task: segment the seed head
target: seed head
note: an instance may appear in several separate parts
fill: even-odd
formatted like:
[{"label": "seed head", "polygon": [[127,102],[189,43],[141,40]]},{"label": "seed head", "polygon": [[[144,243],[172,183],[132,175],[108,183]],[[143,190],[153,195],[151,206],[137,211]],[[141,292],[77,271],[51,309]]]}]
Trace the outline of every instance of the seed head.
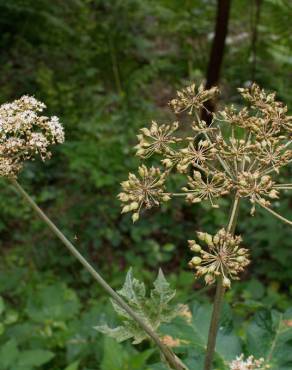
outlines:
[{"label": "seed head", "polygon": [[[235,193],[238,198],[245,198],[251,202],[251,214],[254,215],[257,206],[264,208],[283,221],[292,225],[292,221],[287,220],[271,209],[273,201],[280,198],[282,190],[292,190],[292,183],[277,184],[280,170],[292,161],[291,139],[292,129],[292,117],[287,115],[287,107],[276,99],[275,93],[268,93],[255,84],[248,89],[238,89],[248,106],[238,110],[232,105],[213,115],[210,127],[200,117],[200,111],[204,106],[204,102],[215,97],[218,93],[218,88],[204,89],[202,85],[198,88],[193,84],[177,93],[177,97],[169,103],[176,113],[188,112],[193,118],[190,129],[178,130],[178,123],[159,125],[153,121],[149,128],[143,128],[138,136],[139,143],[136,147],[138,156],[148,158],[154,155],[160,156],[160,160],[165,169],[164,176],[171,176],[173,172],[177,172],[185,176],[186,182],[179,192],[174,192],[172,196],[180,196],[190,203],[208,202],[214,207],[219,207],[218,199]],[[166,200],[172,195],[167,192]],[[146,206],[150,203],[145,201]]]},{"label": "seed head", "polygon": [[190,250],[196,252],[200,255],[192,258],[189,264],[190,267],[196,269],[196,276],[199,277],[204,276],[206,284],[211,284],[215,282],[217,277],[221,276],[223,280],[223,286],[228,289],[231,285],[231,279],[238,279],[238,274],[244,270],[249,263],[248,250],[244,248],[240,248],[241,238],[240,236],[233,236],[224,229],[220,229],[214,236],[204,232],[197,232],[198,239],[206,244],[208,248],[204,249],[200,246],[195,251],[193,247],[196,245],[194,241],[189,241]]},{"label": "seed head", "polygon": [[128,180],[121,183],[123,190],[118,196],[120,200],[124,205],[122,209],[122,213],[134,211],[132,218],[134,222],[138,220],[140,211],[143,206],[150,208],[154,206],[158,206],[161,202],[167,202],[170,198],[169,194],[164,192],[165,174],[161,174],[160,169],[152,167],[148,168],[143,165],[138,168],[139,177],[130,173]]}]

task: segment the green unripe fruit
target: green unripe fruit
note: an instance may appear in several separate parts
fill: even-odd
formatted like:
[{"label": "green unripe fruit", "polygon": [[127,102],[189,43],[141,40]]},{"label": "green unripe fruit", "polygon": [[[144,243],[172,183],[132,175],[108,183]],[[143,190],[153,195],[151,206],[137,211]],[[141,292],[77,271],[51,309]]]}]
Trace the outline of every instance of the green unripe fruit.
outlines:
[{"label": "green unripe fruit", "polygon": [[193,257],[191,260],[191,264],[196,265],[200,265],[200,264],[202,261],[200,257]]},{"label": "green unripe fruit", "polygon": [[190,247],[191,251],[199,253],[202,249],[200,245],[196,244],[194,244]]}]

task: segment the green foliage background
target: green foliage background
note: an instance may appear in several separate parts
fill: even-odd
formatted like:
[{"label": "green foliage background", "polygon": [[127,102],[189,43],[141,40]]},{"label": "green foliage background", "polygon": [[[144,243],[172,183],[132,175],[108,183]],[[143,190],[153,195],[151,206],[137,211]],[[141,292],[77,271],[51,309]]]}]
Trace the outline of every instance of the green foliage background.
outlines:
[{"label": "green foliage background", "polygon": [[[224,223],[228,212],[228,201],[216,212],[204,205],[191,208],[176,200],[160,210],[149,211],[134,227],[129,217],[120,215],[120,205],[116,198],[120,182],[139,164],[132,149],[137,131],[152,119],[164,122],[175,119],[166,105],[177,89],[190,81],[199,81],[205,77],[216,13],[216,0],[56,0],[0,0],[0,103],[31,93],[47,104],[49,112],[60,116],[66,131],[66,144],[56,149],[52,161],[45,163],[35,162],[27,165],[19,180],[48,214],[87,257],[91,259],[115,289],[120,287],[129,266],[133,266],[134,272],[150,282],[161,265],[177,293],[177,299],[193,306],[193,301],[208,302],[210,290],[199,291],[201,284],[195,283],[186,265],[188,258],[186,242],[199,227],[211,232]],[[151,348],[143,344],[135,349],[128,343],[120,345],[93,330],[93,326],[105,322],[105,315],[115,321],[108,299],[19,198],[5,180],[1,180],[0,205],[1,260],[0,265],[0,291],[3,301],[0,305],[0,370],[51,369],[81,370],[157,369],[149,364],[159,361]],[[291,6],[286,0],[262,0],[255,61],[251,41],[255,26],[255,1],[233,0],[229,31],[221,76],[222,102],[239,103],[235,88],[246,84],[253,78],[265,88],[277,91],[279,98],[292,107],[291,65]],[[276,308],[283,312],[291,306],[292,281],[291,258],[291,230],[261,211],[253,219],[249,216],[248,207],[243,207],[238,231],[243,233],[246,245],[252,249],[253,262],[242,283],[234,284],[235,289],[228,293],[227,299],[236,311],[236,322],[247,322],[257,310]],[[292,217],[291,200],[287,194],[277,207],[288,219]],[[118,355],[120,363],[111,363],[113,347]],[[246,336],[237,325],[237,335]],[[290,169],[282,177],[291,177]]]}]

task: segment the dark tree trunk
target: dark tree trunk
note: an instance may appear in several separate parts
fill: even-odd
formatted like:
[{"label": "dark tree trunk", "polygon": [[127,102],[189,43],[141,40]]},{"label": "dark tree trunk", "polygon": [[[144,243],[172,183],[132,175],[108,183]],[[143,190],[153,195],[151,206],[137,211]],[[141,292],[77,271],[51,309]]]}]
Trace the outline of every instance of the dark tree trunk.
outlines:
[{"label": "dark tree trunk", "polygon": [[[224,53],[225,42],[228,31],[228,27],[231,4],[231,0],[217,0],[217,12],[215,29],[215,33],[211,49],[211,52],[208,66],[206,82],[206,88],[208,89],[218,84]],[[215,111],[216,101],[207,101],[205,105],[208,111],[213,112]],[[212,115],[203,110],[202,114],[202,118],[209,124],[212,118]]]},{"label": "dark tree trunk", "polygon": [[254,82],[256,81],[256,77],[257,59],[257,51],[258,31],[258,27],[260,20],[260,19],[262,0],[255,0],[255,13],[252,28],[251,51],[251,61],[252,59],[251,68],[251,81]]}]

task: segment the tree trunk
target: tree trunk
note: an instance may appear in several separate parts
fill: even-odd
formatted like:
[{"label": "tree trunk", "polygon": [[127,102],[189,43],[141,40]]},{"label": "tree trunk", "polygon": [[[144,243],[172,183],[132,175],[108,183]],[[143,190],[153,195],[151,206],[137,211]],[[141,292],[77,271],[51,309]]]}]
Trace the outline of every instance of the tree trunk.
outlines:
[{"label": "tree trunk", "polygon": [[[206,84],[206,88],[208,89],[215,85],[217,85],[220,77],[221,66],[222,64],[224,53],[225,42],[228,31],[228,27],[231,4],[231,0],[217,0],[217,12],[215,29],[215,33],[212,45],[211,50],[207,73]],[[214,112],[216,105],[215,101],[211,100],[205,103],[206,109],[210,112]],[[202,117],[209,125],[212,119],[212,115],[204,110],[202,112]]]}]

